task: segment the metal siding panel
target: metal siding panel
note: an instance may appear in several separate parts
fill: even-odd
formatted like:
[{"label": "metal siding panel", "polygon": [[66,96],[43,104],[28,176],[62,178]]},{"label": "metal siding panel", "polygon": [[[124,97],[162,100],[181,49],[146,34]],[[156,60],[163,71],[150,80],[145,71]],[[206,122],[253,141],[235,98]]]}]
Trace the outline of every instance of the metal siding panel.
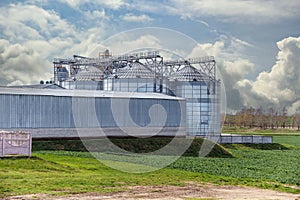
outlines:
[{"label": "metal siding panel", "polygon": [[67,123],[67,108],[65,102],[65,98],[61,97],[58,97],[58,116],[55,116],[59,119],[58,121],[59,127],[65,127]]},{"label": "metal siding panel", "polygon": [[[153,117],[155,117],[159,116],[161,112],[164,112],[163,110],[161,111],[159,110],[162,109],[166,110],[165,107],[164,102],[165,101],[161,100],[152,99],[151,102],[151,106],[150,106],[148,111],[150,115],[150,108],[156,104],[161,106],[164,108],[162,108],[158,106],[151,108],[153,109],[155,114],[154,115]],[[163,125],[164,126],[166,126],[167,121],[165,122],[163,123],[165,124],[160,124],[163,122],[158,122],[157,120],[151,119],[150,119],[152,122],[152,126],[159,126],[159,127]],[[166,115],[168,116],[168,114],[166,111]],[[153,120],[156,122],[155,124],[153,121]]]},{"label": "metal siding panel", "polygon": [[102,127],[103,126],[102,122],[103,124],[101,116],[101,112],[103,112],[103,111],[101,107],[101,101],[100,103],[99,98],[95,98],[95,108],[96,116],[100,126]]},{"label": "metal siding panel", "polygon": [[133,122],[137,124],[139,126],[145,126],[145,124],[143,122],[144,115],[143,113],[145,109],[145,104],[137,99],[130,99],[129,106],[129,112],[131,116],[128,117],[131,117]]},{"label": "metal siding panel", "polygon": [[112,114],[111,107],[111,98],[96,98],[95,103],[96,108],[96,112],[98,120],[100,123],[101,127],[116,127],[116,124]]},{"label": "metal siding panel", "polygon": [[5,116],[4,118],[6,111],[5,113],[6,109],[5,111],[6,104],[5,97],[4,95],[0,95],[0,114],[1,114],[0,118],[1,122],[0,120],[0,126],[2,127],[4,126],[5,128],[7,121],[5,120]]},{"label": "metal siding panel", "polygon": [[126,110],[124,109],[129,109],[123,100],[118,98],[119,99],[114,99],[113,98],[114,104],[110,106],[115,106],[118,108],[114,108],[120,112],[116,113],[112,113],[112,114],[116,114],[119,116],[113,116],[114,118],[118,117],[118,118],[123,120],[121,121],[117,121],[117,118],[116,120],[117,126],[128,126],[129,122],[128,121],[128,116],[126,116]]},{"label": "metal siding panel", "polygon": [[81,105],[80,107],[82,100],[81,102],[81,98],[77,98],[77,97],[73,99],[73,103],[74,103],[77,108],[78,106],[78,112],[73,113],[73,115],[75,119],[75,126],[78,127],[82,127],[82,121],[80,120],[78,120],[80,115],[79,114],[81,111]]},{"label": "metal siding panel", "polygon": [[48,121],[47,117],[47,113],[46,109],[47,105],[48,102],[46,102],[47,98],[46,100],[45,96],[40,96],[40,100],[41,112],[40,111],[41,115],[41,122],[40,127],[42,128],[46,128],[47,126],[47,121]]},{"label": "metal siding panel", "polygon": [[143,120],[143,112],[144,106],[143,102],[138,100],[139,99],[130,99],[129,101],[135,105],[134,107],[130,107],[129,105],[130,112],[129,112],[133,121],[134,122],[139,126],[145,126],[145,123],[144,125],[142,118]]},{"label": "metal siding panel", "polygon": [[58,101],[58,97],[52,97],[52,101],[51,104],[52,102],[51,116],[52,126],[50,127],[57,128],[59,127],[59,112],[58,107],[59,103]]},{"label": "metal siding panel", "polygon": [[[106,115],[104,114],[105,110],[104,112],[105,109],[101,107],[101,103],[100,98],[95,98],[95,108],[97,120],[98,120],[101,127],[103,127],[104,123],[104,119],[102,115]],[[107,98],[104,98],[106,99],[103,99],[104,102]]]},{"label": "metal siding panel", "polygon": [[29,97],[28,95],[28,102],[29,116],[28,127],[29,128],[33,127],[32,126],[33,121],[35,121],[35,117],[34,113],[35,107],[35,96],[30,95]]},{"label": "metal siding panel", "polygon": [[[130,99],[129,110],[130,108],[130,116],[135,123],[140,126],[146,126],[150,124],[151,120],[149,114],[151,108],[154,113],[154,117],[159,117],[159,116],[161,112],[160,107],[154,107],[154,108],[151,106],[157,105],[155,104],[162,106],[166,113],[167,117],[166,121],[164,125],[170,127],[179,126],[181,122],[181,111],[180,106],[181,106],[180,102],[172,100],[152,99]],[[162,126],[161,122],[156,120],[155,124],[152,119],[152,126]],[[128,124],[123,124],[126,125]]]},{"label": "metal siding panel", "polygon": [[12,104],[11,99],[11,95],[2,95],[6,97],[6,99],[5,97],[7,103],[8,104],[2,105],[6,107],[6,113],[8,114],[7,119],[7,121],[5,122],[7,122],[5,126],[6,128],[11,127],[12,123],[12,110],[11,112],[12,108],[11,110]]},{"label": "metal siding panel", "polygon": [[41,127],[48,128],[53,127],[51,126],[52,124],[51,119],[52,121],[51,115],[52,99],[52,97],[50,96],[41,96],[41,115],[42,113],[41,120]]},{"label": "metal siding panel", "polygon": [[29,102],[29,99],[27,95],[23,95],[21,96],[21,100],[23,103],[22,109],[23,115],[21,116],[22,118],[22,120],[23,126],[21,127],[28,128],[30,119],[30,114],[28,102]]},{"label": "metal siding panel", "polygon": [[32,119],[32,109],[33,111],[32,106],[33,108],[34,104],[32,104],[32,100],[33,100],[31,95],[27,95],[29,96],[26,96],[26,100],[27,100],[26,104],[27,110],[28,115],[29,115],[27,120],[26,121],[26,127],[29,128],[30,128],[30,124]]},{"label": "metal siding panel", "polygon": [[[75,127],[74,125],[72,109],[72,97],[61,97],[37,95],[14,95],[7,94],[3,95],[0,95],[0,110],[1,128],[70,128]],[[176,100],[150,99],[131,98],[129,108],[124,106],[126,105],[127,98],[119,98],[113,100],[118,102],[116,110],[120,110],[119,114],[123,120],[118,124],[121,126],[126,126],[130,125],[128,118],[122,110],[123,109],[130,109],[130,113],[133,120],[140,126],[146,126],[150,123],[149,110],[153,105],[158,104],[165,108],[168,116],[165,126],[178,126],[180,123],[181,115],[179,115],[180,111],[180,103]],[[101,127],[117,127],[111,109],[111,98],[75,97],[80,101],[80,105],[79,109],[80,117],[79,127],[96,127],[99,120]],[[98,121],[91,118],[90,112],[95,109]],[[157,107],[154,111],[156,116],[160,113],[158,109],[161,109]],[[153,126],[158,126],[161,124],[158,123]],[[94,102],[95,100],[95,108],[94,107]]]},{"label": "metal siding panel", "polygon": [[15,104],[16,108],[16,126],[17,128],[22,127],[21,116],[22,118],[22,107],[21,103],[20,98],[21,95],[16,95],[16,106]]},{"label": "metal siding panel", "polygon": [[16,114],[15,98],[13,98],[13,95],[8,95],[10,98],[11,106],[10,110],[11,116],[11,122],[10,127],[15,128],[16,126],[16,121],[15,114],[16,116],[15,112]]},{"label": "metal siding panel", "polygon": [[77,100],[75,101],[77,105],[76,106],[79,112],[75,113],[76,117],[76,126],[81,128],[88,127],[88,111],[87,107],[88,103],[88,98],[81,97],[75,98]]},{"label": "metal siding panel", "polygon": [[73,114],[72,106],[73,102],[72,101],[72,97],[65,97],[69,100],[67,100],[67,104],[69,109],[68,110],[69,124],[70,127],[74,128],[75,126],[75,124]]},{"label": "metal siding panel", "polygon": [[145,100],[134,99],[130,99],[130,102],[129,107],[131,116],[130,116],[135,123],[139,126],[147,126],[149,122],[148,122],[147,118],[148,116],[149,104],[150,106],[149,101]]},{"label": "metal siding panel", "polygon": [[11,117],[10,106],[11,108],[10,96],[5,95],[1,95],[3,100],[4,100],[4,103],[2,103],[3,114],[2,118],[3,122],[3,126],[7,128],[8,127],[10,127],[11,121]]},{"label": "metal siding panel", "polygon": [[50,126],[50,128],[54,127],[53,111],[52,112],[54,105],[54,97],[52,96],[50,96],[49,101],[49,106],[46,105],[47,119],[48,117],[47,123],[49,128]]},{"label": "metal siding panel", "polygon": [[73,119],[72,106],[72,98],[70,97],[65,97],[66,105],[66,111],[67,119],[67,123],[66,127],[73,127],[71,128],[75,127]]},{"label": "metal siding panel", "polygon": [[176,116],[177,116],[179,115],[173,112],[176,112],[176,109],[178,106],[177,107],[174,101],[170,101],[166,100],[162,102],[164,103],[163,104],[167,114],[167,117],[166,126],[176,126],[177,121],[176,120]]},{"label": "metal siding panel", "polygon": [[67,99],[62,97],[58,97],[58,116],[56,116],[59,120],[58,119],[59,127],[68,127],[69,123],[68,125],[68,108],[66,102]]},{"label": "metal siding panel", "polygon": [[35,107],[36,105],[35,113],[36,117],[35,118],[34,127],[41,127],[42,121],[42,116],[41,112],[42,108],[41,103],[41,96],[35,96]]},{"label": "metal siding panel", "polygon": [[6,127],[7,121],[5,119],[5,115],[6,111],[5,106],[6,108],[6,102],[5,97],[4,95],[0,95],[0,114],[1,114],[0,118],[1,122],[0,120],[0,126],[2,127]]}]

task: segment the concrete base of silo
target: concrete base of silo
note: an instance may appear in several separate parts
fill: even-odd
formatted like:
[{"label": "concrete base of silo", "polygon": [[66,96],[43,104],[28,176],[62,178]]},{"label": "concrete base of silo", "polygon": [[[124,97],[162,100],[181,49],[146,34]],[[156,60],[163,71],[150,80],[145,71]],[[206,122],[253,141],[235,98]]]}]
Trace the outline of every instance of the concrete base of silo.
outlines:
[{"label": "concrete base of silo", "polygon": [[273,143],[273,137],[271,136],[267,136],[249,135],[237,135],[227,134],[223,134],[220,136],[219,143],[224,144],[244,144],[248,143],[257,144],[268,144]]}]

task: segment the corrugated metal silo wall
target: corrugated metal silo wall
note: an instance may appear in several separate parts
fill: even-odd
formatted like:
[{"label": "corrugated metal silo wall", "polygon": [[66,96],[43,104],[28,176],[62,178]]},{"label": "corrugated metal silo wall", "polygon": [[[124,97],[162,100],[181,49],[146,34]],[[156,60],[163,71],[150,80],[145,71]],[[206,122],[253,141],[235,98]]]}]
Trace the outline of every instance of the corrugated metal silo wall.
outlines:
[{"label": "corrugated metal silo wall", "polygon": [[[130,126],[127,120],[128,116],[123,116],[122,108],[127,106],[129,110],[130,116],[137,125],[142,127],[149,126],[160,126],[160,124],[150,124],[151,120],[149,116],[149,109],[154,105],[160,105],[165,111],[167,116],[163,131],[169,129],[175,131],[179,129],[185,133],[185,104],[185,100],[180,100],[136,98],[120,98],[96,97],[81,97],[59,96],[11,94],[0,94],[0,129],[19,130],[27,130],[33,133],[33,137],[47,137],[68,136],[72,137],[76,136],[76,128],[95,128],[99,127],[106,128],[113,130],[110,134],[114,135],[118,135],[120,130],[118,126]],[[118,123],[115,122],[116,113],[112,113],[112,98],[114,102],[119,101],[118,108],[121,111],[116,114],[124,120]],[[72,111],[72,104],[78,101],[82,103],[75,113]],[[73,114],[80,114],[79,116],[75,126]],[[95,110],[97,120],[90,118],[95,116],[90,114],[92,110]],[[153,116],[158,116],[160,112],[155,113],[155,108]],[[72,129],[70,135],[66,134]],[[168,136],[171,132],[166,133]],[[161,135],[165,135],[162,131]]]}]

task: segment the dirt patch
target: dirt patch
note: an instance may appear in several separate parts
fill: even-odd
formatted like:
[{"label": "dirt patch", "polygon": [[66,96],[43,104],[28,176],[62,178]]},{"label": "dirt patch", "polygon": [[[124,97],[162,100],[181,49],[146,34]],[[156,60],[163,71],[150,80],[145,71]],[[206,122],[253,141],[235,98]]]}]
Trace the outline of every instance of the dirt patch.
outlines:
[{"label": "dirt patch", "polygon": [[178,186],[136,186],[126,187],[127,191],[118,192],[112,193],[101,194],[97,193],[93,193],[79,194],[60,197],[42,194],[38,194],[17,196],[6,198],[4,200],[30,200],[34,199],[53,200],[76,200],[80,199],[87,200],[100,200],[104,199],[109,200],[117,199],[122,200],[132,200],[136,199],[145,200],[167,200],[171,199],[176,200],[182,200],[192,198],[210,198],[214,199],[235,200],[263,200],[300,200],[300,195],[293,194],[255,188],[238,186],[218,186],[206,184],[202,185],[194,184],[190,184],[187,186],[180,187]]}]

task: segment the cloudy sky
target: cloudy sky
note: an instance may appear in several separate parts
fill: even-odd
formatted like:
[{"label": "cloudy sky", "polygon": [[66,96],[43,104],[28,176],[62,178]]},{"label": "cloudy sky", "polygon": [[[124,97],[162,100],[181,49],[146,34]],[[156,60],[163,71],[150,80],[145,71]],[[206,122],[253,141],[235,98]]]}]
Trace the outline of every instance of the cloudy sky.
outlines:
[{"label": "cloudy sky", "polygon": [[70,57],[75,54],[89,55],[104,46],[111,48],[112,52],[118,54],[126,51],[145,47],[168,50],[184,57],[210,55],[215,56],[226,89],[228,110],[236,110],[246,106],[262,107],[267,108],[271,106],[279,108],[286,106],[291,114],[300,104],[300,11],[300,1],[296,0],[281,1],[277,0],[220,0],[216,1],[206,0],[166,0],[158,1],[136,0],[100,0],[96,1],[80,0],[30,0],[26,1],[0,0],[0,85],[34,84],[42,80],[49,80],[52,76],[52,62],[54,57]]}]

